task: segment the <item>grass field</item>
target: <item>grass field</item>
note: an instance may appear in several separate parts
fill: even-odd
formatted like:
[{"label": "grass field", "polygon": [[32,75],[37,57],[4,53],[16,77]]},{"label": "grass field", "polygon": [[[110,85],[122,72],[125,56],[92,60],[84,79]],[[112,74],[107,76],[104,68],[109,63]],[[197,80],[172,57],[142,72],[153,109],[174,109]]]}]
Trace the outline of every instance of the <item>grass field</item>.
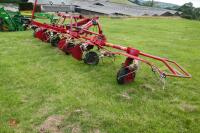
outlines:
[{"label": "grass field", "polygon": [[97,66],[89,66],[75,60],[71,56],[66,56],[57,49],[32,37],[32,31],[3,33],[0,33],[0,133],[8,133],[12,132],[23,133],[35,132],[48,130],[51,132],[70,132],[77,133],[81,132],[108,133],[132,133],[136,132],[149,133],[200,133],[200,34],[200,22],[181,19],[142,18],[122,19],[111,19],[105,18],[101,20],[105,34],[107,35],[110,42],[135,47],[145,52],[175,60],[187,69],[192,75],[193,79],[177,79],[173,78],[167,79],[165,89],[156,81],[150,69],[143,64],[138,73],[137,78],[134,83],[122,86],[116,83],[116,74],[124,57],[118,57],[115,62],[106,59],[105,61]]}]

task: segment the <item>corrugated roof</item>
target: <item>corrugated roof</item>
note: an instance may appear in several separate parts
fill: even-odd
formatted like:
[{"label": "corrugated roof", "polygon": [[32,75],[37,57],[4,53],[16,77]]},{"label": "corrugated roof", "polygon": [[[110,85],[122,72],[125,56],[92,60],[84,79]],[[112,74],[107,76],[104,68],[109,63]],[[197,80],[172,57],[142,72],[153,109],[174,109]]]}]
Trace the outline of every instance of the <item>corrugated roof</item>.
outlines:
[{"label": "corrugated roof", "polygon": [[73,4],[79,6],[80,9],[88,10],[96,12],[98,12],[106,14],[115,14],[115,13],[128,15],[131,16],[140,16],[147,15],[151,16],[155,15],[159,15],[159,16],[166,13],[167,12],[171,14],[175,14],[178,12],[176,11],[170,10],[158,8],[149,7],[141,6],[133,4],[134,5],[129,5],[114,3],[106,1],[96,0],[89,0],[91,1],[85,0],[75,0],[71,2]]},{"label": "corrugated roof", "polygon": [[[153,16],[157,15],[160,16],[166,14],[176,15],[178,14],[177,11],[170,10],[158,8],[151,7],[141,6],[135,4],[129,5],[116,3],[110,2],[107,0],[39,0],[41,4],[42,3],[49,3],[49,1],[53,1],[52,2],[57,5],[52,5],[51,10],[48,6],[48,11],[50,10],[54,11],[59,8],[58,5],[62,5],[62,4],[66,3],[78,6],[79,9],[82,9],[90,11],[97,12],[103,14],[111,15],[112,14],[123,14],[129,16],[142,16],[146,15]],[[52,8],[55,7],[55,9]],[[62,8],[64,8],[63,6]],[[57,10],[59,11],[61,10]]]},{"label": "corrugated roof", "polygon": [[[69,0],[38,0],[38,4],[50,4],[51,1],[53,4],[64,4],[62,3],[68,4],[66,2]],[[35,0],[29,0],[29,2],[33,2],[33,4]]]},{"label": "corrugated roof", "polygon": [[74,12],[75,11],[75,7],[70,5],[52,5],[54,6],[48,5],[42,5],[41,8],[42,11],[49,12],[70,12],[68,11]]}]

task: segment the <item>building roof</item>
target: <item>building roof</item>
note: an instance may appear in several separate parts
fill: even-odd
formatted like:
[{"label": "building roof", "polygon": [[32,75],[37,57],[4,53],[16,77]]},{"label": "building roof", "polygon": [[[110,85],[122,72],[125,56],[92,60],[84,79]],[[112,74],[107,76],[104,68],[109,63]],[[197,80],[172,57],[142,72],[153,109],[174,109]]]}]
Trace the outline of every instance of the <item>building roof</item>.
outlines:
[{"label": "building roof", "polygon": [[[67,1],[70,1],[68,0],[38,0],[38,4],[51,4],[49,3],[56,4],[67,4]],[[33,3],[36,1],[34,0],[30,0],[28,1]]]},{"label": "building roof", "polygon": [[70,12],[68,11],[74,12],[75,10],[75,6],[69,5],[52,5],[54,6],[50,5],[42,5],[41,8],[42,11],[47,12]]},{"label": "building roof", "polygon": [[141,6],[135,4],[131,5],[127,5],[123,4],[108,2],[110,1],[94,0],[75,0],[70,3],[79,7],[78,8],[91,11],[97,12],[110,15],[111,14],[123,14],[129,16],[145,16],[143,15],[155,16],[155,15],[159,16],[167,14],[176,15],[177,13],[177,11],[170,10],[158,8],[151,7]]},{"label": "building roof", "polygon": [[[129,5],[116,3],[110,2],[109,0],[38,0],[40,1],[39,4],[48,4],[51,2],[49,1],[53,2],[53,5],[51,7],[46,5],[46,8],[44,5],[44,11],[61,11],[65,10],[65,6],[63,5],[72,5],[76,6],[76,8],[93,12],[107,15],[111,15],[115,14],[129,16],[168,16],[179,15],[180,13],[176,11],[164,9],[159,8],[142,6],[134,4]],[[62,10],[61,9],[62,7]]]}]

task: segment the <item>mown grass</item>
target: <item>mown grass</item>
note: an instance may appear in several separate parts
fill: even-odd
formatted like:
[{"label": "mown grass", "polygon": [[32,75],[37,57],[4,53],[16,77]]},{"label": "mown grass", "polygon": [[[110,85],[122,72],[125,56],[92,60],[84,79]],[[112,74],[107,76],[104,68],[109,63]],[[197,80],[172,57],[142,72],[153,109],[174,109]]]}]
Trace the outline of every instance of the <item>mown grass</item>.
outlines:
[{"label": "mown grass", "polygon": [[[80,132],[109,132],[107,133],[142,132],[152,133],[159,132],[165,133],[179,132],[198,133],[200,130],[200,74],[199,70],[200,66],[200,23],[196,21],[190,21],[182,19],[137,18],[129,19],[116,19],[102,18],[101,21],[104,31],[110,42],[135,47],[145,52],[175,60],[182,65],[193,75],[193,79],[178,79],[172,78],[168,79],[164,91],[161,86],[155,79],[150,69],[142,64],[138,73],[136,81],[130,84],[121,86],[116,83],[116,74],[124,58],[118,56],[115,62],[107,60],[97,66],[89,66],[75,60],[71,56],[66,56],[57,49],[32,37],[32,31],[3,33],[0,33],[0,132],[4,133],[11,132],[38,132],[39,127],[49,116],[56,115],[63,115],[62,130],[66,132],[72,132],[74,128],[78,126]],[[121,95],[128,94],[128,98]]]}]

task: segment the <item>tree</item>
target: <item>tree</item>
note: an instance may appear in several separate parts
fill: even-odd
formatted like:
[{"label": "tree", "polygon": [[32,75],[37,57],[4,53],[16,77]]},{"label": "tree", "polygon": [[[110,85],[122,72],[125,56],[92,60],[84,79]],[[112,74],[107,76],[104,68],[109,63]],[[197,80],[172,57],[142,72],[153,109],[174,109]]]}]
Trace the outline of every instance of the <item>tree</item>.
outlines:
[{"label": "tree", "polygon": [[152,0],[151,5],[153,8],[154,4],[154,0]]},{"label": "tree", "polygon": [[143,6],[147,6],[152,7],[154,6],[154,0],[150,0],[148,1],[144,1],[146,2],[142,3]]},{"label": "tree", "polygon": [[134,3],[140,5],[140,1],[139,0],[135,0]]},{"label": "tree", "polygon": [[178,10],[182,12],[182,15],[181,15],[183,18],[192,19],[200,20],[200,8],[196,8],[192,6],[194,5],[190,2],[188,3],[187,3],[180,7]]},{"label": "tree", "polygon": [[193,13],[196,20],[200,20],[200,8],[195,8],[194,11],[194,13]]}]

